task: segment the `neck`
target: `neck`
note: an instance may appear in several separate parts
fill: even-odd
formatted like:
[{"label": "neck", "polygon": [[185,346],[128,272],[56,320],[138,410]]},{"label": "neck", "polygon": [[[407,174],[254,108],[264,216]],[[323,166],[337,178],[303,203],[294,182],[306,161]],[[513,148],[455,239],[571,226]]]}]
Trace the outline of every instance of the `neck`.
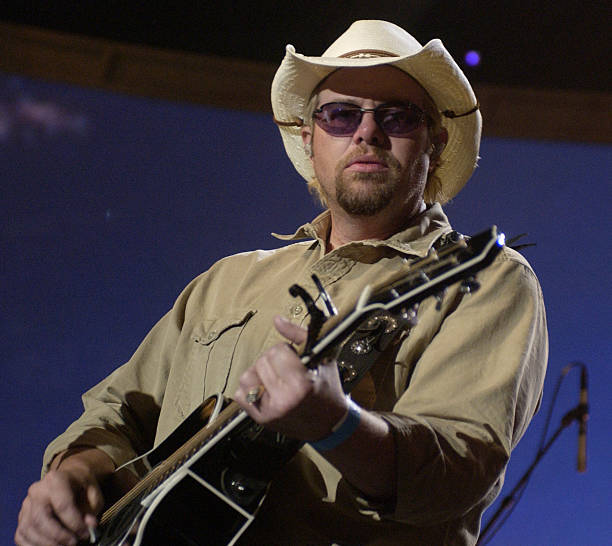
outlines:
[{"label": "neck", "polygon": [[403,230],[413,223],[415,217],[422,213],[426,207],[422,199],[411,211],[407,211],[399,217],[391,217],[384,210],[375,215],[365,216],[351,215],[340,209],[330,208],[331,216],[331,229],[327,245],[328,252],[350,242],[368,240],[384,240]]}]

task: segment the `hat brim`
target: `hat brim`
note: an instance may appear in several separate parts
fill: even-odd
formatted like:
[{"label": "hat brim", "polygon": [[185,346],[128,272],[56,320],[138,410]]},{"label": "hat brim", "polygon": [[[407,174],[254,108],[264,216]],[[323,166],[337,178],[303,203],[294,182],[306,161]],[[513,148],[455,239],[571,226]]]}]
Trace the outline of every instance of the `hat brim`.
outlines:
[{"label": "hat brim", "polygon": [[[451,110],[458,114],[472,110],[476,104],[476,97],[466,77],[439,40],[434,38],[414,54],[391,57],[346,58],[332,57],[309,57],[296,53],[293,46],[287,45],[285,56],[273,80],[271,94],[273,112],[276,119],[284,122],[302,119],[305,107],[314,90],[325,77],[341,68],[363,68],[382,65],[395,66],[410,75],[426,90],[440,112]],[[444,195],[449,199],[457,194],[473,173],[477,163],[482,123],[481,113],[477,110],[468,115],[452,118],[442,117],[442,125],[448,132],[448,142],[440,157],[442,161],[436,172],[441,182]],[[314,176],[311,160],[304,150],[300,127],[290,126],[279,126],[286,152],[300,175],[309,182]]]}]

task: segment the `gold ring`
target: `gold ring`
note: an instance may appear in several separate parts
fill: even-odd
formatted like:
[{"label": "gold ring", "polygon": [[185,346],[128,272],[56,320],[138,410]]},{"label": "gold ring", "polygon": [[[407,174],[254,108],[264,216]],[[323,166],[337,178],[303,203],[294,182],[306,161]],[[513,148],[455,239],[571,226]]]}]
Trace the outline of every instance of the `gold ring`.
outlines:
[{"label": "gold ring", "polygon": [[246,395],[246,399],[247,403],[252,404],[256,403],[261,397],[265,389],[263,385],[258,385],[258,386],[251,388]]}]

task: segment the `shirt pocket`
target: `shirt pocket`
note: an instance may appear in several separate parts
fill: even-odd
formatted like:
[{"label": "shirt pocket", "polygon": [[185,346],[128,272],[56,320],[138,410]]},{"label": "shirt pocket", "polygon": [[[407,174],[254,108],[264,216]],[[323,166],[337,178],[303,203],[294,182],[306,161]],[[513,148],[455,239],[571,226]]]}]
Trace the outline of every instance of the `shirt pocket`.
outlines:
[{"label": "shirt pocket", "polygon": [[190,337],[191,350],[189,352],[189,362],[181,384],[177,404],[183,416],[187,416],[190,412],[210,396],[225,390],[235,350],[245,326],[255,313],[253,309],[245,309],[213,319],[208,319],[195,326]]}]

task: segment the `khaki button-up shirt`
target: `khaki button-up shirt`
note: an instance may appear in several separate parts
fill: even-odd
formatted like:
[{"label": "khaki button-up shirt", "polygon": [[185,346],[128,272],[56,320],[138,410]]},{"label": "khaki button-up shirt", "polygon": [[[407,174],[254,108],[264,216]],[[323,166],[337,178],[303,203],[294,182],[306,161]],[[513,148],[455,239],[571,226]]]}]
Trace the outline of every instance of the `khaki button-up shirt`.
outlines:
[{"label": "khaki button-up shirt", "polygon": [[[547,337],[544,307],[537,278],[523,257],[505,248],[488,268],[478,274],[479,290],[466,296],[453,284],[439,306],[432,297],[419,305],[418,322],[390,359],[377,363],[353,395],[359,403],[384,417],[394,430],[397,448],[397,498],[383,507],[361,497],[322,456],[306,445],[273,484],[258,516],[239,544],[474,544],[483,511],[499,493],[509,456],[539,405],[547,359]],[[437,239],[452,230],[440,206],[435,204],[414,220],[410,227],[386,240],[354,242],[325,253],[325,244],[330,220],[328,211],[300,228],[290,239],[309,238],[275,250],[247,252],[222,259],[187,286],[170,311],[156,324],[129,361],[83,396],[84,414],[46,449],[44,471],[56,453],[73,446],[94,446],[106,451],[119,466],[158,444],[207,397],[220,392],[232,398],[241,375],[263,351],[282,340],[271,324],[278,313],[301,325],[307,320],[304,304],[289,295],[288,288],[297,282],[311,294],[317,294],[311,275],[316,273],[342,315],[350,312],[366,284],[381,288],[408,268],[412,260],[425,256]]]}]

